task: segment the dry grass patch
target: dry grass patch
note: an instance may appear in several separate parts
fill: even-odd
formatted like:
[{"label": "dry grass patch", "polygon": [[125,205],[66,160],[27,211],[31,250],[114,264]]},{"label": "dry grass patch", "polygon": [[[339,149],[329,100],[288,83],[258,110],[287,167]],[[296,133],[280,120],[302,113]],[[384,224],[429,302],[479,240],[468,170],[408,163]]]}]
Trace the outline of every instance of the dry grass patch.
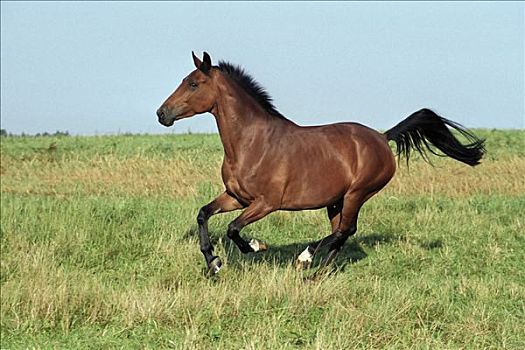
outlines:
[{"label": "dry grass patch", "polygon": [[[197,196],[199,183],[210,183],[218,194],[223,187],[220,171],[222,159],[219,155],[208,160],[207,166],[197,163],[194,158],[181,155],[174,158],[149,158],[140,154],[129,158],[122,158],[112,155],[97,155],[88,160],[74,159],[63,159],[51,162],[44,159],[34,159],[30,161],[20,161],[6,156],[2,157],[2,192],[28,194],[69,195],[73,194],[131,196],[164,195],[172,197]],[[480,166],[472,168],[450,160],[437,160],[434,167],[420,160],[411,162],[408,169],[406,164],[400,164],[395,176],[385,188],[384,193],[392,196],[429,195],[443,195],[451,197],[461,197],[479,194],[498,194],[514,196],[525,193],[525,183],[522,178],[525,171],[525,158],[516,156],[500,160],[485,160]]]},{"label": "dry grass patch", "polygon": [[64,195],[78,194],[91,195],[140,195],[164,195],[175,197],[195,196],[197,192],[197,185],[201,182],[215,180],[220,181],[220,161],[214,162],[214,167],[204,168],[196,165],[192,159],[182,155],[176,158],[160,159],[150,159],[144,156],[136,156],[129,158],[121,158],[109,155],[98,155],[89,160],[71,159],[64,159],[54,162],[39,159],[31,161],[17,161],[7,157],[2,158],[2,191],[7,192],[25,194],[41,194]]},{"label": "dry grass patch", "polygon": [[525,158],[515,156],[506,159],[498,160],[484,160],[481,165],[474,167],[469,167],[451,160],[437,160],[434,167],[421,161],[411,162],[407,168],[406,163],[400,164],[394,177],[385,189],[385,193],[396,196],[425,195],[431,196],[436,195],[442,195],[455,198],[461,198],[478,194],[488,195],[497,194],[515,196],[525,194],[525,181],[522,180],[525,173]]},{"label": "dry grass patch", "polygon": [[386,189],[363,206],[358,234],[349,240],[336,260],[337,272],[318,283],[305,283],[293,267],[293,260],[308,242],[330,232],[325,210],[275,213],[243,230],[245,237],[256,237],[270,244],[269,251],[256,255],[244,255],[224,236],[227,225],[238,213],[219,214],[210,221],[211,238],[225,265],[217,278],[207,279],[203,276],[204,262],[199,249],[195,216],[200,206],[213,198],[222,188],[220,173],[222,149],[217,136],[59,138],[55,151],[50,152],[48,138],[2,138],[1,191],[1,348],[24,348],[265,349],[420,348],[524,348],[525,293],[523,215],[525,208],[525,161],[518,133],[495,132],[490,139],[492,152],[479,167],[471,168],[448,159],[433,158],[434,168],[416,158],[410,161],[410,173],[404,164]]}]

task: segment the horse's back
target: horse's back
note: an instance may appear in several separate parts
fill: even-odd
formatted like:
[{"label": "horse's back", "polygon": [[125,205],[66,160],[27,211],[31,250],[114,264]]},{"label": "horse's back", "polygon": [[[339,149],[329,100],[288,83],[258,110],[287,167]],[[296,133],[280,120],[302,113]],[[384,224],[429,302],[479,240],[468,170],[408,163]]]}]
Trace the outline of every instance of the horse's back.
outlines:
[{"label": "horse's back", "polygon": [[361,181],[371,181],[375,174],[382,175],[388,178],[388,173],[392,172],[391,177],[395,168],[395,160],[385,135],[373,129],[361,124],[352,122],[345,122],[318,126],[319,130],[312,129],[312,132],[319,132],[325,136],[329,142],[325,147],[330,148],[332,152],[341,156],[349,167],[348,173],[352,178],[352,182]]},{"label": "horse's back", "polygon": [[395,170],[395,160],[384,135],[372,129],[357,123],[339,123],[319,126],[297,127],[285,137],[287,153],[281,167],[281,178],[286,178],[286,186],[283,197],[283,207],[292,209],[305,206],[321,207],[336,201],[350,191],[362,189],[371,192],[379,190],[391,179]]}]

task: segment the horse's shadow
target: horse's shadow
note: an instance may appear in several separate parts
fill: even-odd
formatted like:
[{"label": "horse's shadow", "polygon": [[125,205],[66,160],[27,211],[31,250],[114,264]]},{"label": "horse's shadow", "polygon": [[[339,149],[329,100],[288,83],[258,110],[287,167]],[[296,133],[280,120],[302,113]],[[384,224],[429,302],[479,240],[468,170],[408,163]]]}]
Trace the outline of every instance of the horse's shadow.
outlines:
[{"label": "horse's shadow", "polygon": [[[218,232],[210,231],[209,235],[211,241],[214,246],[222,246],[228,258],[228,265],[239,267],[244,263],[256,264],[264,262],[283,267],[289,266],[294,263],[296,258],[311,242],[295,242],[290,244],[278,245],[272,245],[270,241],[268,250],[255,254],[242,254],[234,243],[230,240],[226,238],[224,232]],[[334,261],[335,267],[340,271],[344,271],[345,267],[358,262],[364,259],[368,256],[364,248],[369,247],[386,244],[391,244],[395,241],[401,240],[403,236],[395,233],[368,233],[351,237],[344,245]],[[313,262],[313,267],[318,266],[321,260],[327,253],[327,247],[317,252]],[[198,235],[197,227],[193,227],[185,233],[184,238],[194,240]]]}]

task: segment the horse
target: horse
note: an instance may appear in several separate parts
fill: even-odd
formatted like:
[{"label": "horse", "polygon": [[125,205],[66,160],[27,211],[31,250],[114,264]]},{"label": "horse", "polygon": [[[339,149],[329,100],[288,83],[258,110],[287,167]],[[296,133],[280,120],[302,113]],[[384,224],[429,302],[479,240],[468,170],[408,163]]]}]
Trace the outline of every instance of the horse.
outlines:
[{"label": "horse", "polygon": [[[392,178],[396,169],[396,158],[388,142],[395,141],[398,159],[404,156],[408,162],[412,151],[416,151],[428,160],[426,151],[443,156],[447,156],[471,166],[478,165],[485,152],[484,141],[460,124],[444,118],[427,108],[415,112],[387,131],[382,133],[358,123],[348,122],[314,126],[299,126],[278,111],[266,90],[240,66],[222,60],[214,67],[208,53],[204,52],[202,61],[192,52],[194,69],[156,111],[159,123],[169,128],[176,121],[207,112],[215,117],[224,151],[221,173],[225,189],[217,198],[200,208],[197,218],[200,246],[210,276],[216,274],[222,267],[222,260],[212,252],[214,248],[208,235],[208,220],[212,215],[243,209],[242,213],[228,225],[227,235],[243,253],[261,252],[269,248],[265,243],[256,239],[246,240],[239,234],[244,227],[278,210],[294,211],[326,208],[332,232],[325,237],[309,244],[296,258],[297,269],[310,268],[315,254],[323,247],[328,247],[328,252],[320,262],[318,271],[332,262],[348,238],[356,233],[359,210],[363,204],[383,188]],[[462,144],[450,129],[464,136],[467,142]],[[444,154],[438,153],[432,145]]]}]

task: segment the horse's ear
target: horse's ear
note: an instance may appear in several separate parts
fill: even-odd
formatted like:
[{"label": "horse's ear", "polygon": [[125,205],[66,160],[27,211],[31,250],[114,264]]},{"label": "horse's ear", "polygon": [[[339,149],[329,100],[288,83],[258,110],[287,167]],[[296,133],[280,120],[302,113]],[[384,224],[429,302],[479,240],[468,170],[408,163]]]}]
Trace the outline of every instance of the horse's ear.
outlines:
[{"label": "horse's ear", "polygon": [[211,58],[209,54],[207,52],[203,52],[203,59],[204,63],[210,67],[210,69],[212,65],[211,61]]},{"label": "horse's ear", "polygon": [[200,70],[206,74],[208,74],[211,68],[212,68],[211,59],[211,58],[207,52],[203,52],[203,61],[199,68]]},{"label": "horse's ear", "polygon": [[192,52],[192,56],[194,63],[194,64],[197,69],[201,69],[200,68],[202,64],[202,61],[197,57],[195,55],[193,51]]}]

